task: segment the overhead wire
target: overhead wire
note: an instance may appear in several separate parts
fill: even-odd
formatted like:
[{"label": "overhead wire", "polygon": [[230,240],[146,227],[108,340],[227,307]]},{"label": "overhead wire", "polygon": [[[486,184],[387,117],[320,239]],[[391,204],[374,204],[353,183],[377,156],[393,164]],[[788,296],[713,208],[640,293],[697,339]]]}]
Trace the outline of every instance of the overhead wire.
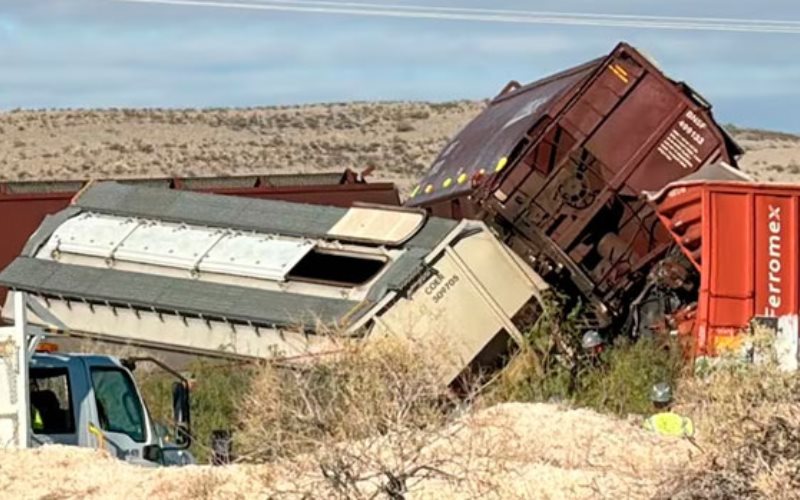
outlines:
[{"label": "overhead wire", "polygon": [[548,11],[536,11],[512,9],[495,9],[464,7],[375,3],[329,0],[245,0],[251,3],[267,3],[297,5],[340,7],[356,7],[383,10],[406,10],[417,11],[422,10],[443,12],[532,16],[568,16],[578,18],[603,19],[636,20],[725,23],[742,24],[772,24],[794,26],[800,26],[800,20],[796,21],[730,18],[647,15],[584,13],[571,13]]},{"label": "overhead wire", "polygon": [[432,7],[405,5],[306,0],[113,0],[117,2],[209,8],[217,8],[322,14],[460,21],[492,23],[537,24],[672,30],[746,32],[751,33],[800,34],[800,21],[761,20],[741,20],[726,18],[703,18],[655,16],[611,15],[602,14],[535,12],[495,9],[482,9],[451,7]]}]

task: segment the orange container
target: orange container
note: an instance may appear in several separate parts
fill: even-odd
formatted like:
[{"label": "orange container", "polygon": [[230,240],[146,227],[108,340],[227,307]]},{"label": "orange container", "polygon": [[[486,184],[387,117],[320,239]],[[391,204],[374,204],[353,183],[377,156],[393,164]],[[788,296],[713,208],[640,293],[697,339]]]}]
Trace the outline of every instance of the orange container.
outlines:
[{"label": "orange container", "polygon": [[800,257],[800,185],[762,184],[746,182],[698,181],[673,183],[651,200],[660,218],[685,254],[700,273],[701,282],[693,334],[696,338],[696,355],[714,355],[726,346],[737,345],[741,333],[755,316],[777,317],[787,315],[797,315],[799,310],[800,280],[798,264]]}]

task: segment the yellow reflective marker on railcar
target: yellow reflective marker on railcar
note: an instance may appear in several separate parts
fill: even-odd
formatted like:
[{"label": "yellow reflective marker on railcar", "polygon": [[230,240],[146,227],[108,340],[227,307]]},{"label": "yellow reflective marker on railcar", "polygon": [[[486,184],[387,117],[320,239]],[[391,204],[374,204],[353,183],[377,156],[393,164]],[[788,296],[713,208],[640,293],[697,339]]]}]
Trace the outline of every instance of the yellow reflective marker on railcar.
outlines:
[{"label": "yellow reflective marker on railcar", "polygon": [[468,180],[468,176],[466,173],[462,173],[458,176],[457,180],[458,184],[463,184]]},{"label": "yellow reflective marker on railcar", "polygon": [[428,184],[425,188],[424,192],[427,194],[431,193],[434,189],[434,188],[432,184]]},{"label": "yellow reflective marker on railcar", "polygon": [[629,83],[629,80],[627,72],[621,65],[617,64],[611,64],[608,68],[622,81],[626,84]]},{"label": "yellow reflective marker on railcar", "polygon": [[447,188],[451,186],[453,181],[451,180],[453,179],[448,177],[443,183],[443,188]]},{"label": "yellow reflective marker on railcar", "polygon": [[416,186],[412,192],[410,194],[410,198],[414,198],[419,192],[420,190],[420,186]]},{"label": "yellow reflective marker on railcar", "polygon": [[495,168],[495,172],[499,172],[505,168],[508,162],[508,158],[506,157],[502,157],[498,162]]}]

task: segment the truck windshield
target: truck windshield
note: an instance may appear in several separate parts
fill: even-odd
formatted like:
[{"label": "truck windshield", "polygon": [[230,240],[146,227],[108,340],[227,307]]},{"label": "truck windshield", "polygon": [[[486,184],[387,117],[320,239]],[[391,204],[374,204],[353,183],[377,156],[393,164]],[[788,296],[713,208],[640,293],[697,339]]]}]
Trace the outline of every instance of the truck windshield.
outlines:
[{"label": "truck windshield", "polygon": [[121,433],[126,435],[136,442],[144,442],[146,437],[143,408],[134,384],[129,375],[123,370],[116,368],[91,368],[91,375],[97,406],[100,426],[104,431]]}]

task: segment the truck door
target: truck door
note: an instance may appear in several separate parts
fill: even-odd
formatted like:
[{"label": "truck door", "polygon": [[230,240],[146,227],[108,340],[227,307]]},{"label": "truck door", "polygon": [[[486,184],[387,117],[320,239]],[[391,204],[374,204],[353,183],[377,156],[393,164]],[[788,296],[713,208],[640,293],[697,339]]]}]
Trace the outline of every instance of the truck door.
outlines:
[{"label": "truck door", "polygon": [[135,385],[129,373],[121,367],[111,366],[90,366],[92,393],[96,407],[94,423],[102,434],[102,439],[109,450],[121,459],[137,461],[142,460],[142,448],[149,443],[150,439],[146,414]]},{"label": "truck door", "polygon": [[78,445],[78,438],[71,382],[68,367],[30,368],[30,390],[31,424],[34,443],[55,443],[69,445]]}]

